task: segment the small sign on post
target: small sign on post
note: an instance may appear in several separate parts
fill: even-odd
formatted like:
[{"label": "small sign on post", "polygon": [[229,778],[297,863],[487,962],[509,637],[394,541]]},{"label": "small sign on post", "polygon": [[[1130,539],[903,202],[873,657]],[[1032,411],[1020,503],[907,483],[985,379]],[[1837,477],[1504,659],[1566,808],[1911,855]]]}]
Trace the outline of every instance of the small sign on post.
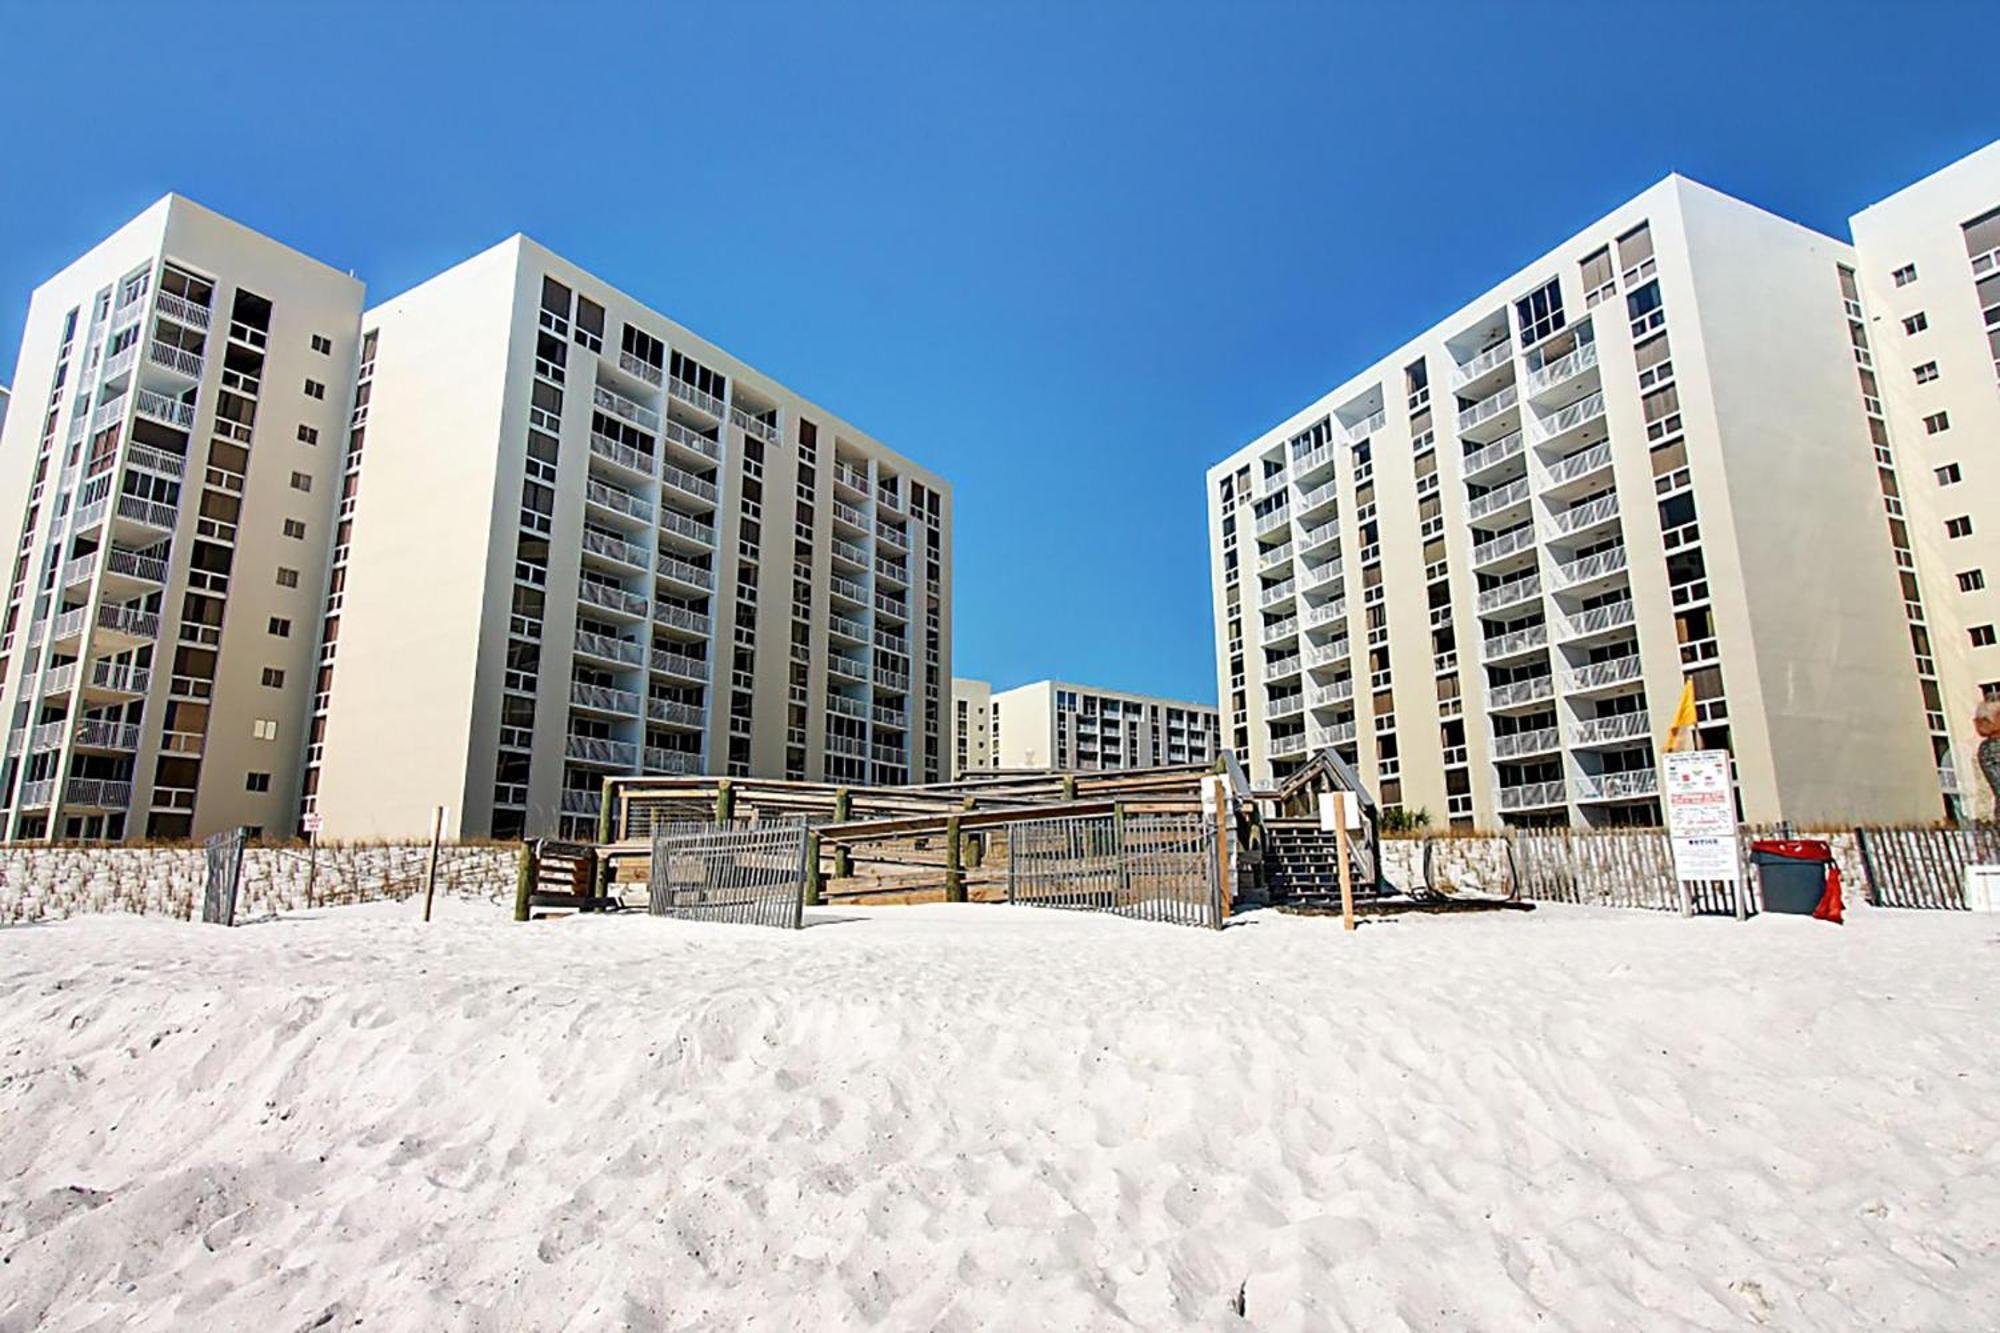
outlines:
[{"label": "small sign on post", "polygon": [[1661,756],[1665,812],[1676,879],[1683,915],[1694,913],[1690,885],[1704,883],[1728,883],[1739,921],[1747,916],[1739,850],[1735,803],[1727,750],[1669,752]]}]

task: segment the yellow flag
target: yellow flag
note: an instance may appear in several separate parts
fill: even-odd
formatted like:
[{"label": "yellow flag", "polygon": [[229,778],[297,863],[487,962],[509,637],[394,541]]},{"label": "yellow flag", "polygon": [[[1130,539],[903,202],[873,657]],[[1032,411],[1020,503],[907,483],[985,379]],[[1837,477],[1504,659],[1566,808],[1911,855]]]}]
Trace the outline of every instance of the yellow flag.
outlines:
[{"label": "yellow flag", "polygon": [[1694,690],[1691,679],[1684,678],[1683,690],[1668,732],[1664,747],[1665,752],[1676,751],[1684,735],[1691,744],[1697,721]]}]

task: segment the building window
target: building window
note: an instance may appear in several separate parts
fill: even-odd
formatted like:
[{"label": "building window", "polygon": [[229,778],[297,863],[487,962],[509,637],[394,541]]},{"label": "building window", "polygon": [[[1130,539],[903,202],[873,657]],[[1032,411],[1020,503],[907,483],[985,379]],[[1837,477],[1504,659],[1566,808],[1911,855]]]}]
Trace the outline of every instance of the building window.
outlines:
[{"label": "building window", "polygon": [[332,348],[332,339],[319,334],[312,334],[311,339],[311,347],[314,352],[323,355],[330,355]]},{"label": "building window", "polygon": [[320,400],[325,398],[326,386],[320,382],[307,377],[304,387],[305,394],[309,397]]},{"label": "building window", "polygon": [[299,586],[299,570],[281,567],[277,569],[276,580],[279,586],[290,588],[295,588]]},{"label": "building window", "polygon": [[1906,335],[1914,335],[1927,329],[1928,325],[1926,313],[1920,311],[1903,319],[1901,324]]},{"label": "building window", "polygon": [[1993,646],[1996,642],[1996,633],[1993,625],[1985,624],[1971,627],[1969,631],[1969,637],[1973,647],[1980,647]]},{"label": "building window", "polygon": [[253,724],[253,738],[260,740],[275,740],[277,736],[278,724],[275,719],[254,719]]},{"label": "building window", "polygon": [[264,686],[272,688],[283,688],[285,677],[283,669],[271,667],[263,668],[261,680]]},{"label": "building window", "polygon": [[1972,521],[1969,516],[1957,516],[1946,521],[1946,529],[1948,537],[1955,539],[1966,537],[1972,534],[1973,528]]},{"label": "building window", "polygon": [[303,540],[306,535],[307,529],[306,525],[302,520],[287,518],[284,522],[283,527],[284,535],[289,538]]},{"label": "building window", "polygon": [[319,433],[317,429],[308,425],[302,424],[298,427],[298,440],[303,443],[316,446],[319,441]]},{"label": "building window", "polygon": [[1935,469],[1938,485],[1947,486],[1959,483],[1963,479],[1960,465],[1954,462],[1939,467]]},{"label": "building window", "polygon": [[1983,572],[1980,568],[1961,572],[1957,576],[1958,585],[1963,592],[1973,592],[1983,589],[1985,585]]},{"label": "building window", "polygon": [[290,636],[292,626],[289,618],[273,616],[269,618],[268,631],[272,636],[286,638]]},{"label": "building window", "polygon": [[1920,384],[1935,381],[1940,377],[1937,362],[1933,360],[1914,367],[1914,373],[1915,381]]},{"label": "building window", "polygon": [[253,771],[246,774],[246,791],[257,793],[264,793],[270,791],[271,774],[267,772],[257,772]]},{"label": "building window", "polygon": [[1923,424],[1927,434],[1934,435],[1941,433],[1949,429],[1950,424],[1947,412],[1940,411],[1923,418]]},{"label": "building window", "polygon": [[1911,262],[1894,270],[1891,276],[1895,286],[1899,288],[1908,285],[1917,279],[1917,266]]},{"label": "building window", "polygon": [[292,471],[290,479],[290,484],[292,489],[303,492],[310,492],[312,487],[312,479],[310,475],[299,471]]}]

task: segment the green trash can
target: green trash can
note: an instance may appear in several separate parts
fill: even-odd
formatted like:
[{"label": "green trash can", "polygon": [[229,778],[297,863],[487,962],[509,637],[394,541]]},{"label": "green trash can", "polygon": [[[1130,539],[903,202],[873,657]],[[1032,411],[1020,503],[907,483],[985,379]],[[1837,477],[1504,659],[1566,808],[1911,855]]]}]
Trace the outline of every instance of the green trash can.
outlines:
[{"label": "green trash can", "polygon": [[1826,891],[1826,873],[1830,848],[1823,842],[1793,840],[1782,843],[1760,841],[1752,843],[1750,859],[1757,872],[1763,911],[1809,915],[1815,913]]}]

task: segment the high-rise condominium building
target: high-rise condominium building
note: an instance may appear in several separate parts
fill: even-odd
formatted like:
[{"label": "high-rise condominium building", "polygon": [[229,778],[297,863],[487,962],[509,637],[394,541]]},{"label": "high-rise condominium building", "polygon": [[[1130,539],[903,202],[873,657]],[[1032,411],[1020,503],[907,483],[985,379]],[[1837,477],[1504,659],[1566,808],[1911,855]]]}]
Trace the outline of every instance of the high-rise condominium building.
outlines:
[{"label": "high-rise condominium building", "polygon": [[174,838],[233,824],[278,832],[293,827],[329,525],[363,300],[360,282],[186,200],[167,196],[38,288],[32,298],[0,452],[0,513],[12,517],[17,542],[0,634],[0,703],[8,723],[0,790],[7,838]]},{"label": "high-rise condominium building", "polygon": [[1317,747],[1336,747],[1391,804],[1465,824],[1658,822],[1655,755],[1687,678],[1695,686],[1701,743],[1733,751],[1742,814],[1750,820],[1932,819],[1945,811],[1939,769],[1948,752],[1922,584],[1914,575],[1900,498],[1916,482],[1872,393],[1851,248],[1685,179],[1667,178],[1215,466],[1207,477],[1224,735],[1260,777],[1285,772]]},{"label": "high-rise condominium building", "polygon": [[966,773],[988,770],[994,767],[992,753],[992,690],[989,682],[964,678],[953,678],[951,682],[952,734],[952,776],[956,778]]},{"label": "high-rise condominium building", "polygon": [[870,783],[941,781],[948,765],[941,730],[950,648],[951,493],[943,480],[543,247],[517,236],[366,312],[323,627],[302,802],[337,836],[427,832],[433,806],[447,807],[449,833],[503,837],[594,829],[604,779],[613,775],[704,772]]},{"label": "high-rise condominium building", "polygon": [[[1861,298],[1874,360],[1868,372],[1872,402],[1905,458],[1903,481],[1922,585],[1944,621],[1933,635],[1943,684],[1942,698],[1928,703],[1951,727],[1954,754],[1969,761],[1977,749],[1969,718],[1979,696],[2000,694],[2000,587],[1988,586],[1989,575],[2000,580],[2000,364],[2000,144],[1996,142],[1852,217]],[[1960,762],[1955,775],[1972,802],[1987,811],[1983,785],[1969,762]]]},{"label": "high-rise condominium building", "polygon": [[[990,732],[985,742],[986,763],[967,763],[966,768],[1017,769],[1104,770],[1210,762],[1217,753],[1217,710],[1205,705],[1047,680],[995,693],[985,681],[954,681],[954,699],[987,700]],[[976,727],[977,709],[954,707],[954,724]],[[978,742],[969,734],[963,736],[963,751],[969,757],[978,753]],[[962,742],[954,738],[955,754]]]}]

